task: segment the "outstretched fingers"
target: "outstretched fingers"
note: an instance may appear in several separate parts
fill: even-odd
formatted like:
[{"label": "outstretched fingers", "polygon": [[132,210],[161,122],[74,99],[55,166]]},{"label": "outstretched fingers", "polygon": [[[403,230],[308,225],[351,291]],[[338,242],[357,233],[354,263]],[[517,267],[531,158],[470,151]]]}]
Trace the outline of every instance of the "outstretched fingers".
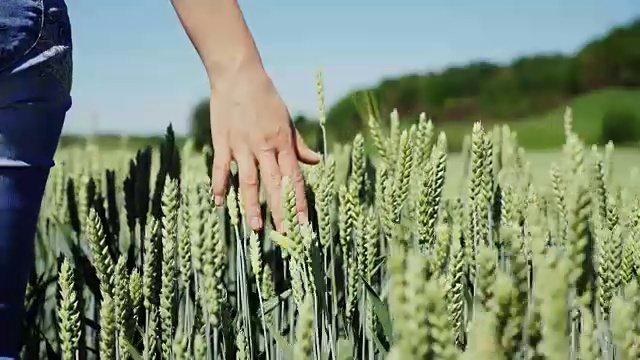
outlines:
[{"label": "outstretched fingers", "polygon": [[291,137],[281,137],[280,145],[270,146],[255,146],[256,151],[245,150],[231,155],[231,149],[227,147],[219,147],[214,154],[212,173],[212,189],[216,206],[223,206],[229,181],[230,163],[233,157],[238,167],[239,183],[239,197],[243,205],[247,224],[255,231],[259,231],[264,226],[259,199],[260,177],[267,193],[267,199],[276,230],[280,232],[287,230],[283,229],[284,210],[282,202],[282,182],[283,176],[289,178],[295,192],[296,204],[295,210],[299,224],[304,224],[308,223],[308,212],[305,191],[305,181],[298,161],[308,164],[317,164],[321,159],[319,155],[307,146],[297,130],[291,125]]}]

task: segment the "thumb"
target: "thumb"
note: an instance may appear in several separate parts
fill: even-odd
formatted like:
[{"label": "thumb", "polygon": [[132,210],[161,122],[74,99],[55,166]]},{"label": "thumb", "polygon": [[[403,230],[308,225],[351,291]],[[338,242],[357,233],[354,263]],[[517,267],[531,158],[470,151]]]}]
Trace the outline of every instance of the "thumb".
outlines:
[{"label": "thumb", "polygon": [[294,135],[295,137],[296,150],[298,155],[298,159],[302,162],[308,165],[314,165],[320,162],[321,156],[317,153],[309,148],[300,134],[296,128]]}]

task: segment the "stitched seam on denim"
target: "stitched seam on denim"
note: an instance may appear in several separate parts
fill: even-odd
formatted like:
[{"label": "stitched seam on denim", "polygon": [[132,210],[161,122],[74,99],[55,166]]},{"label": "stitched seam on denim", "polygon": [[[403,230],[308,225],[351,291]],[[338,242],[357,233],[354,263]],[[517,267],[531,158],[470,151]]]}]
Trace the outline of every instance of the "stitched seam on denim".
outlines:
[{"label": "stitched seam on denim", "polygon": [[[43,55],[52,56],[47,59],[47,61],[55,58],[57,56],[62,53],[70,47],[61,45],[53,45],[37,56],[45,56]],[[18,72],[23,70],[35,64],[38,58],[37,57],[28,60],[23,63],[19,66],[15,68],[12,72]]]}]

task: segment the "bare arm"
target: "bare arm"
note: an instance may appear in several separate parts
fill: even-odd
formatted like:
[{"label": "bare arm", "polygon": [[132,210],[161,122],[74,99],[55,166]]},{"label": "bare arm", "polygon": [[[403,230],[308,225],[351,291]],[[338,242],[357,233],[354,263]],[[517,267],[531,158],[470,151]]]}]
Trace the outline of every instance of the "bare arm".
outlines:
[{"label": "bare arm", "polygon": [[264,68],[255,43],[236,0],[172,0],[173,5],[186,32],[197,51],[206,69],[211,88],[211,128],[214,151],[212,186],[217,205],[221,205],[226,193],[230,162],[234,160],[238,165],[241,199],[244,205],[248,223],[256,231],[263,226],[258,193],[258,169],[268,194],[271,211],[277,230],[283,230],[283,215],[281,203],[281,184],[283,176],[291,179],[296,193],[296,210],[302,223],[307,221],[307,209],[303,180],[298,160],[312,165],[319,162],[319,156],[307,147],[291,122],[288,111]]},{"label": "bare arm", "polygon": [[171,0],[175,10],[189,38],[193,44],[201,59],[211,80],[219,79],[245,71],[258,72],[264,71],[258,51],[252,36],[246,24],[237,0]]}]

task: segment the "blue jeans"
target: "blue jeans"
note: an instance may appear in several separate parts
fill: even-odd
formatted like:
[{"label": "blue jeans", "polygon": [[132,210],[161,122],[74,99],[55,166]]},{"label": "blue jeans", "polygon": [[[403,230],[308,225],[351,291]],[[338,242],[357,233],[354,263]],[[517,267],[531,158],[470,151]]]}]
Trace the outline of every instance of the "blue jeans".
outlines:
[{"label": "blue jeans", "polygon": [[25,289],[34,260],[34,241],[37,221],[46,184],[67,111],[71,105],[71,52],[72,46],[69,20],[65,0],[0,0],[0,359],[17,358],[23,323]]}]

